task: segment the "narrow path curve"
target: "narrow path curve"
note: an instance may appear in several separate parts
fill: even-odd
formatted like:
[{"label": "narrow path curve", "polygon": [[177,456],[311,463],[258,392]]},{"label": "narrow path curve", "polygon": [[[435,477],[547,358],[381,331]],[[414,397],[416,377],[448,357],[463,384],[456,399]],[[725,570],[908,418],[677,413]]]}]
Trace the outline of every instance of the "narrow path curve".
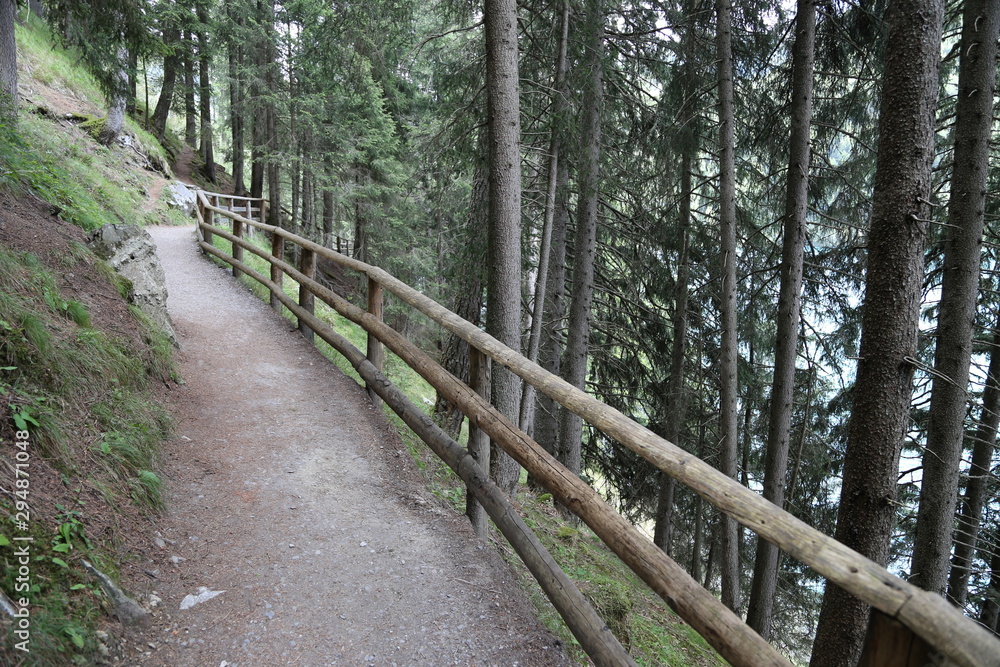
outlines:
[{"label": "narrow path curve", "polygon": [[[476,539],[464,518],[444,509],[423,489],[411,459],[383,415],[372,408],[363,389],[330,364],[284,320],[197,252],[192,228],[151,228],[167,277],[168,303],[182,347],[178,355],[184,386],[174,392],[175,438],[167,444],[168,511],[141,567],[147,571],[145,592],[163,599],[153,620],[127,637],[127,664],[214,667],[300,665],[569,665],[556,639],[536,622],[510,571],[486,545]],[[181,611],[183,598],[203,586],[223,594]]]}]

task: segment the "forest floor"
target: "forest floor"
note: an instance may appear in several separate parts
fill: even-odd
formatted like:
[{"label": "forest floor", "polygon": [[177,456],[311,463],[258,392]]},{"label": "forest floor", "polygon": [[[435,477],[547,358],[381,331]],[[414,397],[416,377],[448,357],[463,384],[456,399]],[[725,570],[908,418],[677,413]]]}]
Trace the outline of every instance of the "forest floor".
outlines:
[{"label": "forest floor", "polygon": [[[467,522],[425,491],[419,473],[392,426],[371,404],[364,390],[325,359],[284,320],[197,251],[191,227],[151,227],[167,277],[170,310],[181,345],[177,360],[184,384],[169,399],[176,426],[174,438],[165,445],[166,514],[159,519],[141,567],[147,575],[129,583],[140,598],[161,600],[152,619],[129,632],[122,657],[127,664],[150,665],[561,665],[570,664],[556,638],[539,625],[510,568],[472,532]],[[224,592],[182,611],[184,598],[202,589]]]}]

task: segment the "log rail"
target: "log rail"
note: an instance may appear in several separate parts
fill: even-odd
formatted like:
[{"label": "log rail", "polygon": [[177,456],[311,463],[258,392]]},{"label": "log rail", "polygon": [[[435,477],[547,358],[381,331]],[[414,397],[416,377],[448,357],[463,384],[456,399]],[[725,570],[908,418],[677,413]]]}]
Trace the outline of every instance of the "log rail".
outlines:
[{"label": "log rail", "polygon": [[[290,232],[218,207],[208,200],[214,193],[197,193],[200,248],[269,288],[275,308],[287,307],[298,319],[301,330],[321,336],[353,364],[374,398],[381,398],[466,482],[470,495],[476,498],[525,561],[588,654],[600,665],[632,664],[629,657],[593,612],[547,553],[509,520],[514,513],[506,500],[489,481],[480,460],[468,454],[408,401],[381,373],[382,345],[386,346],[462,410],[474,426],[510,454],[551,492],[553,497],[576,514],[673,609],[732,665],[790,665],[787,660],[611,507],[596,492],[496,410],[481,394],[456,378],[381,320],[382,292],[388,292],[467,342],[473,352],[505,367],[624,446],[684,484],[720,510],[913,633],[955,664],[971,667],[1000,667],[1000,640],[937,595],[918,589],[865,557],[815,529],[617,411],[553,375],[385,271],[329,249]],[[358,308],[314,280],[311,270],[318,255],[367,276],[370,310]],[[313,299],[317,297],[368,332],[368,353],[362,354],[313,315]],[[272,239],[270,254],[243,238],[244,231],[253,228],[266,232]],[[270,263],[270,279],[258,273],[241,261],[245,249]],[[285,243],[297,244],[305,261],[296,268],[284,260]],[[299,283],[299,303],[286,295],[280,284],[285,274]],[[213,234],[231,241],[234,253],[230,256],[211,245]],[[216,214],[232,221],[231,231],[209,223]]]}]

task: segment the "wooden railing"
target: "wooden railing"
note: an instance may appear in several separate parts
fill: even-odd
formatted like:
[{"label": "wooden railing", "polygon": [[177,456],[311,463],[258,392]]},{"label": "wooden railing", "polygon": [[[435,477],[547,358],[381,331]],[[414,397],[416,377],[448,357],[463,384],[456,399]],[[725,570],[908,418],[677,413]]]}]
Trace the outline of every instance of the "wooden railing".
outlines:
[{"label": "wooden railing", "polygon": [[[284,306],[298,318],[299,327],[307,336],[318,335],[351,361],[374,398],[381,398],[466,482],[470,495],[479,501],[531,570],[586,651],[599,664],[631,664],[631,660],[576,589],[519,519],[504,497],[489,480],[480,438],[485,434],[529,471],[558,501],[584,521],[594,533],[728,661],[735,665],[790,665],[787,660],[602,499],[599,494],[561,464],[485,400],[479,392],[454,377],[381,319],[382,294],[384,289],[471,345],[473,368],[481,368],[487,358],[507,368],[569,410],[687,486],[710,503],[839,586],[926,641],[927,645],[956,664],[972,667],[1000,667],[1000,641],[939,596],[915,587],[868,559],[813,528],[651,431],[545,370],[384,271],[285,231],[213,206],[204,194],[199,193],[200,248],[269,288],[273,307]],[[386,345],[469,418],[472,455],[446,435],[381,374],[382,345]],[[351,304],[313,279],[316,255],[366,275],[369,287],[367,312]],[[315,296],[368,332],[368,352],[363,354],[312,314]],[[267,232],[272,238],[270,254],[240,237],[246,225]],[[270,277],[265,277],[241,261],[245,249],[270,263]],[[281,287],[284,274],[299,282],[299,301],[288,297]],[[298,268],[283,259],[286,241],[300,246]],[[231,219],[231,232],[207,223],[206,211]],[[210,245],[212,233],[233,243],[232,256]],[[873,621],[873,629],[887,624]]]}]

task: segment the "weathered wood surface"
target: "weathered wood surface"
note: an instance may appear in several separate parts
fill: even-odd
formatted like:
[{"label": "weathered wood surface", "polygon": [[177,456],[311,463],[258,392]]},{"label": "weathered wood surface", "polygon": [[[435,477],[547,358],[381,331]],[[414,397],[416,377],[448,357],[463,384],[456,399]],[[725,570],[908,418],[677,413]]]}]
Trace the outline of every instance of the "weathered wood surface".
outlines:
[{"label": "weathered wood surface", "polygon": [[[613,438],[680,481],[727,514],[868,604],[903,622],[948,657],[960,665],[1000,667],[1000,641],[938,596],[916,588],[871,561],[785,512],[702,461],[632,421],[618,411],[553,376],[440,305],[380,269],[342,255],[279,228],[245,220],[260,229],[291,240],[346,267],[364,273],[401,299],[468,342]],[[508,423],[493,428],[517,431]],[[361,323],[367,330],[373,323]],[[567,507],[577,504],[573,497]]]},{"label": "weathered wood surface", "polygon": [[[478,350],[470,348],[470,388],[487,402],[489,402],[490,385],[489,370],[489,359]],[[468,438],[468,452],[483,470],[489,470],[490,465],[490,449],[488,435],[470,420]],[[488,524],[484,508],[476,501],[474,493],[470,488],[467,492],[466,505],[466,513],[477,535],[485,539],[488,532]]]},{"label": "weathered wood surface", "polygon": [[877,610],[873,610],[870,621],[864,649],[857,667],[945,667],[951,664],[945,657],[937,652],[924,640],[900,622],[885,615]]},{"label": "weathered wood surface", "polygon": [[[315,296],[309,287],[309,283],[315,278],[316,260],[316,254],[311,250],[302,248],[300,253],[299,264],[299,270],[303,276],[307,278],[309,282],[305,281],[299,281],[299,296],[298,303],[301,309],[312,315],[315,308]],[[303,319],[299,318],[298,329],[309,342],[314,342],[314,332]]]},{"label": "weathered wood surface", "polygon": [[[373,280],[368,280],[368,312],[375,318],[381,321],[383,317],[383,290],[381,285]],[[379,372],[383,372],[384,354],[383,345],[376,336],[369,332],[367,336],[367,357],[369,361]],[[379,407],[381,399],[370,386],[368,392],[374,406]]]},{"label": "weathered wood surface", "polygon": [[200,243],[205,251],[233,265],[268,288],[296,317],[350,361],[361,377],[440,458],[460,476],[525,563],[584,649],[597,665],[612,667],[636,664],[577,587],[554,560],[489,476],[462,446],[449,437],[378,370],[363,353],[334,331],[330,326],[307,311],[284,293],[279,285],[272,282],[259,273],[208,244]]},{"label": "weathered wood surface", "polygon": [[[271,237],[271,256],[278,258],[284,258],[284,236],[274,233]],[[283,273],[276,263],[271,263],[270,276],[270,281],[280,287],[283,283]],[[273,310],[280,314],[282,306],[281,300],[272,291],[270,299],[270,304]]]},{"label": "weathered wood surface", "polygon": [[[243,238],[243,222],[239,218],[235,217],[232,220],[232,234],[238,238]],[[244,248],[238,244],[233,244],[232,255],[237,261],[242,262],[244,254]],[[233,278],[239,278],[240,272],[238,268],[233,264],[232,271]]]}]

